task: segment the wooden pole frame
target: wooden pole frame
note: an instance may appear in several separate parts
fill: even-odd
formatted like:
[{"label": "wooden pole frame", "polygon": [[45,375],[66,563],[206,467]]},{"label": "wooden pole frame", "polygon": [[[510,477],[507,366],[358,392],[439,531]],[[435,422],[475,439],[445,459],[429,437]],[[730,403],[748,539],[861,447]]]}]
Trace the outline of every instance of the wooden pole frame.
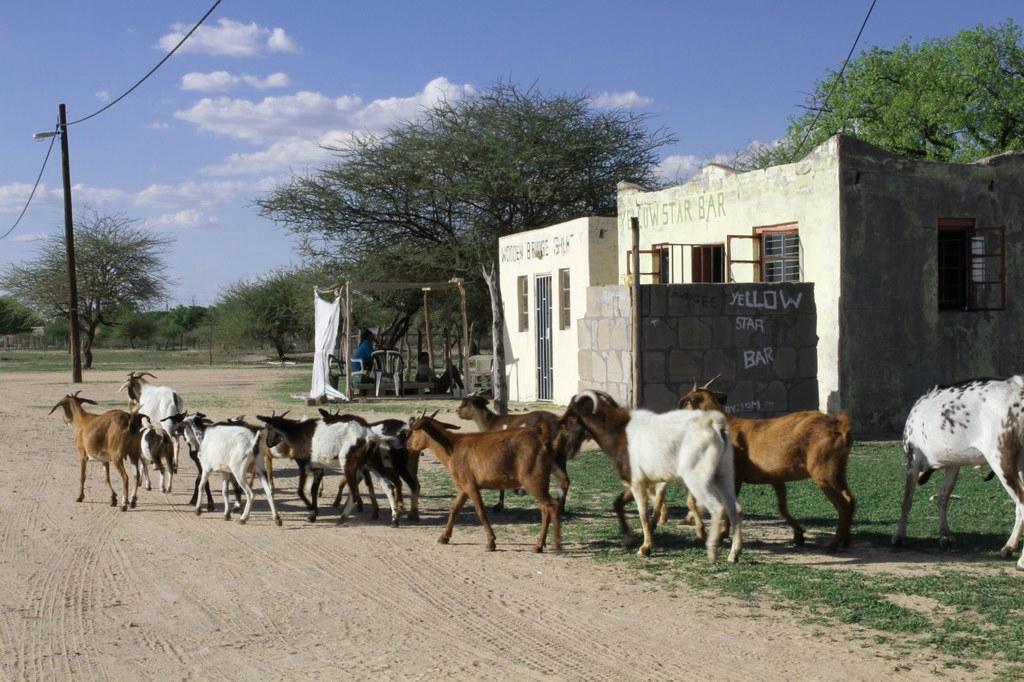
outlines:
[{"label": "wooden pole frame", "polygon": [[346,381],[346,397],[350,402],[353,398],[352,387],[351,339],[351,282],[345,282],[345,295],[344,348],[344,355],[343,359]]},{"label": "wooden pole frame", "polygon": [[427,352],[429,358],[428,365],[432,373],[434,366],[434,350],[432,334],[432,328],[428,301],[430,289],[424,288],[422,293],[423,297],[424,324],[426,340]]},{"label": "wooden pole frame", "polygon": [[631,284],[631,306],[632,310],[631,331],[632,373],[632,389],[631,404],[633,408],[639,408],[642,400],[641,359],[640,355],[641,325],[640,313],[641,309],[640,283],[639,246],[639,217],[631,217],[630,222],[630,227],[632,243],[631,260],[632,279]]},{"label": "wooden pole frame", "polygon": [[467,297],[463,280],[457,278],[456,283],[460,296],[462,321],[463,339],[463,344],[461,348],[461,367],[462,377],[467,393],[471,388],[464,382],[468,382],[468,372],[470,341],[468,334]]}]

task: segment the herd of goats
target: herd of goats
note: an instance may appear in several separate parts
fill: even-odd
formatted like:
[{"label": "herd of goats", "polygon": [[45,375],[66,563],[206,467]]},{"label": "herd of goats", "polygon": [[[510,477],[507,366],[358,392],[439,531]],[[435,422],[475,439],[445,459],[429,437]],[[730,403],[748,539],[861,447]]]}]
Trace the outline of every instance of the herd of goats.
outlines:
[{"label": "herd of goats", "polygon": [[[738,495],[741,484],[772,485],[777,495],[779,513],[792,528],[794,544],[804,544],[803,529],[787,508],[786,482],[811,478],[838,512],[838,525],[828,550],[849,546],[855,503],[845,476],[852,444],[850,416],[806,410],[771,419],[743,419],[725,413],[726,395],[695,383],[675,410],[662,414],[620,407],[607,393],[587,389],[574,397],[562,416],[545,411],[508,415],[496,415],[482,396],[463,397],[457,411],[460,418],[473,421],[480,432],[466,433],[432,415],[368,422],[359,416],[321,411],[318,418],[289,419],[286,415],[257,416],[264,426],[246,423],[243,417],[215,423],[200,412],[188,413],[178,392],[146,380],[152,373],[132,371],[120,390],[128,393],[128,409],[91,413],[82,406],[97,402],[69,393],[49,411],[62,408],[65,422],[72,424],[80,466],[79,502],[83,501],[87,461],[102,462],[114,507],[119,498],[110,482],[111,464],[122,479],[121,511],[134,506],[142,480],[150,490],[149,466],[159,471],[161,491],[170,492],[181,439],[198,470],[191,503],[200,515],[205,491],[208,511],[215,509],[208,479],[211,473],[221,473],[225,520],[246,501],[238,522],[247,521],[253,500],[252,482],[258,476],[276,524],[282,522],[275,506],[272,459],[290,458],[299,468],[298,495],[306,506],[310,523],[317,518],[321,483],[327,469],[340,469],[343,474],[334,505],[339,507],[346,487],[349,494],[337,520],[340,524],[355,506],[362,510],[359,482],[367,483],[375,519],[378,514],[374,483],[383,490],[391,509],[391,525],[397,526],[401,514],[418,521],[419,455],[427,449],[448,469],[457,491],[439,542],[448,544],[457,514],[469,498],[485,531],[487,550],[495,550],[495,537],[480,493],[484,488],[503,491],[495,511],[502,509],[505,489],[523,489],[539,502],[542,524],[533,549],[542,552],[551,526],[553,548],[561,549],[560,521],[570,484],[567,464],[589,437],[608,455],[625,488],[613,504],[624,540],[631,535],[624,508],[631,499],[636,503],[644,537],[638,554],[649,555],[655,526],[666,519],[665,493],[668,483],[684,484],[697,539],[705,540],[709,559],[715,562],[722,530],[732,532],[728,561],[737,562],[742,546]],[[947,470],[938,496],[941,546],[950,542],[946,510],[960,466],[988,466],[1010,495],[1016,509],[1014,528],[1001,554],[1009,558],[1020,542],[1024,519],[1024,376],[1004,380],[980,379],[930,389],[909,411],[903,438],[907,467],[901,515],[892,543],[902,543],[915,488],[939,468]],[[403,482],[410,492],[411,504],[406,513],[402,493]],[[234,483],[235,504],[229,502],[228,482]],[[559,489],[549,490],[552,475]],[[1016,566],[1024,570],[1024,555]]]}]

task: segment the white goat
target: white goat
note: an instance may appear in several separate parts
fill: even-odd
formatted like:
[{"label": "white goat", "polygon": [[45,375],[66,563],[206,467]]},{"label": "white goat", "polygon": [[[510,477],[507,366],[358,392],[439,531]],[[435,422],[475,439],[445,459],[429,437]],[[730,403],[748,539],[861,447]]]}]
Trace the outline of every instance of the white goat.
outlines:
[{"label": "white goat", "polygon": [[[952,541],[947,519],[947,507],[960,467],[987,464],[1003,485],[1015,506],[1015,523],[1010,536],[1000,553],[1005,558],[1010,557],[1019,543],[1024,525],[1024,448],[1021,416],[1024,411],[1024,376],[1017,375],[1005,380],[978,379],[947,386],[936,386],[916,401],[907,418],[903,436],[903,446],[908,460],[900,520],[892,541],[895,546],[905,541],[907,522],[916,486],[925,482],[936,469],[946,469],[941,489],[936,498],[940,521],[940,546],[945,547]],[[1016,565],[1024,570],[1024,554]]]},{"label": "white goat", "polygon": [[[245,524],[249,516],[254,496],[252,489],[246,482],[246,473],[254,465],[266,495],[275,523],[280,526],[283,522],[276,509],[272,491],[269,484],[260,450],[260,430],[238,424],[215,424],[208,426],[193,426],[200,444],[198,458],[202,471],[197,487],[197,493],[208,483],[209,474],[215,472],[222,473],[222,492],[224,503],[224,519],[231,520],[231,508],[228,498],[228,480],[232,475],[246,497],[246,503],[238,522]],[[201,498],[196,494],[195,513],[201,515]]]},{"label": "white goat", "polygon": [[[129,399],[129,409],[148,416],[154,424],[160,423],[166,428],[162,422],[167,419],[184,411],[184,403],[181,397],[172,389],[166,386],[155,385],[147,382],[144,377],[148,376],[155,379],[156,376],[148,372],[130,372],[127,380],[120,386],[119,391],[127,391]],[[173,465],[172,470],[167,472],[169,477],[177,469],[179,446],[178,437],[173,436]]]},{"label": "white goat", "polygon": [[739,513],[735,494],[734,455],[725,416],[718,412],[678,410],[659,415],[646,410],[627,410],[618,406],[608,394],[587,390],[573,398],[562,421],[578,418],[615,463],[628,459],[628,472],[619,471],[628,481],[637,505],[644,532],[644,541],[638,553],[649,556],[652,544],[652,530],[648,512],[648,498],[652,491],[656,493],[655,510],[662,508],[667,482],[683,483],[701,505],[711,513],[712,519],[706,544],[709,560],[716,561],[723,514],[728,516],[732,530],[732,543],[728,560],[736,563],[742,548]]}]

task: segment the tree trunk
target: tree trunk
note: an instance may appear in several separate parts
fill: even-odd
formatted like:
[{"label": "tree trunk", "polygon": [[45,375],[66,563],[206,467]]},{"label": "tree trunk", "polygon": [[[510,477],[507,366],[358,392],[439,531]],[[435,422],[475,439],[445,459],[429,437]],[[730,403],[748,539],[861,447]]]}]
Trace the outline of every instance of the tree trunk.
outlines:
[{"label": "tree trunk", "polygon": [[506,414],[508,410],[508,391],[505,370],[505,353],[503,333],[504,329],[504,311],[501,296],[498,270],[492,263],[489,270],[486,266],[481,266],[483,278],[489,290],[492,312],[492,335],[493,357],[492,379],[494,408],[500,414]]},{"label": "tree trunk", "polygon": [[83,354],[83,369],[91,369],[93,361],[92,347],[98,323],[95,321],[89,321],[85,326],[85,333],[82,350]]}]

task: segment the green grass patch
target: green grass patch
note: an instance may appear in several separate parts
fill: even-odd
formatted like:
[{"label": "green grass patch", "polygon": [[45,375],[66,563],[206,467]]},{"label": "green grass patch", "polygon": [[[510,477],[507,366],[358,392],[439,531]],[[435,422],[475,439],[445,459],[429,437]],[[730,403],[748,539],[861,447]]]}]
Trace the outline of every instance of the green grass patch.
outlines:
[{"label": "green grass patch", "polygon": [[[710,565],[690,526],[679,522],[685,515],[685,494],[677,487],[669,492],[670,522],[657,530],[653,558],[636,558],[640,525],[632,506],[627,517],[638,536],[628,548],[623,548],[611,504],[623,487],[601,451],[582,452],[568,467],[572,483],[562,532],[570,552],[628,565],[638,577],[670,589],[675,583],[717,592],[748,603],[792,610],[802,619],[820,623],[841,622],[869,628],[875,639],[897,649],[910,646],[927,647],[944,655],[948,663],[971,671],[980,661],[995,660],[1004,668],[999,673],[1017,674],[1024,670],[1024,634],[1022,580],[998,554],[1010,531],[1015,513],[1007,495],[997,481],[983,481],[987,470],[963,469],[955,493],[963,498],[950,502],[949,521],[957,541],[951,550],[938,549],[938,507],[927,499],[937,492],[943,474],[918,489],[910,518],[907,545],[901,551],[890,548],[902,498],[905,458],[898,443],[857,443],[847,473],[857,506],[853,530],[853,547],[838,556],[848,558],[852,566],[815,565],[835,529],[836,511],[810,481],[788,484],[789,507],[805,528],[808,547],[792,548],[789,528],[778,519],[774,492],[767,486],[744,486],[740,498],[745,520],[744,552],[738,565],[724,563],[725,547],[719,563]],[[539,516],[534,499],[509,493],[504,514],[490,514],[500,543],[512,533],[517,538],[536,533]],[[446,471],[424,471],[424,488],[447,504],[455,494]],[[476,524],[468,502],[459,524]],[[885,571],[885,563],[912,564],[911,570]],[[487,504],[493,504],[496,493],[484,493]]]},{"label": "green grass patch", "polygon": [[[93,369],[126,371],[136,370],[155,371],[165,369],[189,369],[203,367],[219,368],[244,366],[249,367],[263,366],[274,367],[264,361],[270,357],[259,351],[223,353],[215,351],[212,360],[207,350],[183,350],[167,351],[147,349],[141,350],[98,348],[93,351]],[[70,355],[64,351],[0,350],[0,373],[23,372],[70,372],[71,366]]]}]

